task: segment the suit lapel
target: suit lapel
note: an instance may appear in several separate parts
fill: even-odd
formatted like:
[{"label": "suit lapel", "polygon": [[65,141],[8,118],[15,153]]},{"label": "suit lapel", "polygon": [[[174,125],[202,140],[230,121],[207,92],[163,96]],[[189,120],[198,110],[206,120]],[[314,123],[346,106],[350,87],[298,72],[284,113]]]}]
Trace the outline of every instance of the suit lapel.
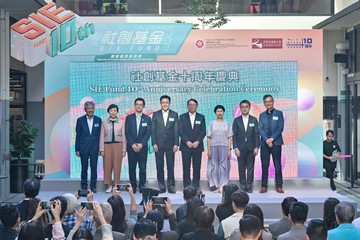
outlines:
[{"label": "suit lapel", "polygon": [[240,127],[244,133],[245,131],[246,133],[243,120],[243,118],[241,115],[239,119],[240,123]]},{"label": "suit lapel", "polygon": [[84,117],[84,125],[89,135],[91,135],[90,132],[88,123],[86,114]]}]

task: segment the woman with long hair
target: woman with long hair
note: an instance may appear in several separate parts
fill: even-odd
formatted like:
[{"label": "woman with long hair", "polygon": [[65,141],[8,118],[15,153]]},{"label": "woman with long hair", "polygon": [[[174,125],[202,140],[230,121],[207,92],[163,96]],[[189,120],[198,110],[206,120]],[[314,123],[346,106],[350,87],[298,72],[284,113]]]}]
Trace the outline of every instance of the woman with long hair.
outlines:
[{"label": "woman with long hair", "polygon": [[338,199],[329,197],[325,200],[323,210],[323,221],[324,221],[326,225],[328,230],[330,230],[338,227],[338,225],[336,221],[336,218],[334,210],[336,205],[340,203],[340,202]]}]

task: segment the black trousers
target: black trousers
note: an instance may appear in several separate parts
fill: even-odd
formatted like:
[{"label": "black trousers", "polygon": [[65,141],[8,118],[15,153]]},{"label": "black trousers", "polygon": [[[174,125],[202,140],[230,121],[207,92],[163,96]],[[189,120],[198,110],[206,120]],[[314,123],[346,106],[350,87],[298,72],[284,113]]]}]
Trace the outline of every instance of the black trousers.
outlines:
[{"label": "black trousers", "polygon": [[90,181],[90,187],[92,190],[96,189],[97,175],[97,169],[98,157],[98,153],[91,153],[89,154],[83,154],[85,155],[80,154],[81,164],[81,188],[84,189],[88,189],[88,181],[87,183],[88,174],[87,174],[89,163],[90,161],[91,176]]},{"label": "black trousers", "polygon": [[240,184],[240,188],[244,191],[253,189],[254,171],[254,165],[255,157],[253,153],[253,151],[246,150],[242,150],[241,152],[240,150],[240,157],[236,158],[238,159],[238,167]]},{"label": "black trousers", "polygon": [[134,190],[136,189],[137,185],[136,175],[136,171],[137,163],[139,166],[139,187],[140,189],[144,188],[146,181],[146,171],[148,152],[147,154],[147,149],[140,152],[134,152],[134,150],[128,148],[127,150],[128,154],[129,174],[129,176],[130,182]]},{"label": "black trousers", "polygon": [[158,151],[155,155],[156,160],[157,178],[160,191],[161,190],[165,190],[166,188],[164,178],[164,155],[166,155],[167,173],[167,184],[168,190],[173,191],[175,191],[175,187],[174,168],[174,159],[175,155],[173,151],[173,149],[166,149],[162,148],[158,150]]},{"label": "black trousers", "polygon": [[326,171],[326,177],[330,179],[330,186],[333,191],[337,189],[336,188],[334,181],[334,172],[336,168],[336,162],[331,162],[328,160],[323,160],[323,166]]},{"label": "black trousers", "polygon": [[268,188],[268,171],[270,163],[270,155],[272,155],[274,165],[275,169],[275,184],[276,188],[281,187],[282,187],[283,183],[281,164],[281,152],[282,146],[280,145],[273,145],[271,148],[266,145],[265,146],[261,146],[261,152],[260,157],[261,155],[262,169],[262,187]]},{"label": "black trousers", "polygon": [[[202,151],[197,149],[185,149],[187,150],[182,150],[183,180],[183,184],[184,188],[185,188],[191,185],[197,189],[198,190],[200,186],[200,175],[201,163]],[[190,172],[191,163],[192,161],[193,171],[193,179],[191,183]]]}]

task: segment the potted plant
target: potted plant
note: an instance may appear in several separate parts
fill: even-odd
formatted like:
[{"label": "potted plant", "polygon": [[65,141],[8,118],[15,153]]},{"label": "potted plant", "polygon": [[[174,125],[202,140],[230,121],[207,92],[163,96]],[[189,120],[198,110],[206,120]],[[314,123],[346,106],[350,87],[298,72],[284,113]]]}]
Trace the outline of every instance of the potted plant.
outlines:
[{"label": "potted plant", "polygon": [[39,129],[32,127],[31,123],[25,120],[21,120],[16,127],[11,129],[10,136],[10,143],[12,146],[11,152],[13,157],[10,163],[10,192],[14,192],[18,193],[22,192],[22,187],[24,182],[28,177],[28,169],[29,159],[34,148],[33,145],[38,135]]}]

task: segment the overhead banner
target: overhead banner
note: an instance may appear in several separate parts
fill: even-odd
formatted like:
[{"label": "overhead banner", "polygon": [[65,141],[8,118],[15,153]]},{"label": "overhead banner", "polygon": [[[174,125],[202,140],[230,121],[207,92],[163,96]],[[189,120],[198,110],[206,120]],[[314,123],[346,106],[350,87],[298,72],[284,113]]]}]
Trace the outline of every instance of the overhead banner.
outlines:
[{"label": "overhead banner", "polygon": [[[285,126],[283,134],[284,140],[282,159],[283,176],[287,178],[322,176],[322,57],[322,31],[318,30],[253,30],[191,30],[191,24],[140,24],[97,23],[94,17],[95,33],[81,44],[72,46],[71,50],[62,52],[55,58],[47,58],[45,64],[45,89],[46,120],[45,137],[46,173],[48,178],[80,178],[80,159],[76,157],[74,148],[76,119],[84,114],[83,105],[86,100],[93,100],[96,104],[96,115],[102,118],[108,117],[107,108],[112,103],[119,105],[119,117],[123,119],[134,111],[133,101],[138,97],[144,98],[146,102],[144,113],[151,117],[153,112],[160,109],[160,96],[165,94],[171,97],[171,109],[181,114],[187,112],[186,101],[194,97],[199,103],[198,112],[205,115],[207,127],[216,117],[213,111],[215,106],[221,104],[226,108],[224,119],[232,123],[240,114],[239,102],[247,98],[251,103],[250,113],[258,118],[261,112],[265,110],[262,99],[265,94],[271,94],[274,98],[276,108],[284,112]],[[156,179],[155,154],[150,146],[147,168],[147,177]],[[177,152],[175,159],[175,178],[182,179],[182,165],[181,152]],[[238,179],[237,159],[232,152],[230,179]],[[202,156],[201,178],[206,180],[207,156],[206,150]],[[255,178],[261,177],[260,153],[256,158],[255,167]],[[121,178],[128,179],[128,164],[126,156],[122,167]],[[98,169],[99,177],[103,175],[102,158],[99,157]],[[274,177],[274,170],[271,162],[270,177]]]}]

